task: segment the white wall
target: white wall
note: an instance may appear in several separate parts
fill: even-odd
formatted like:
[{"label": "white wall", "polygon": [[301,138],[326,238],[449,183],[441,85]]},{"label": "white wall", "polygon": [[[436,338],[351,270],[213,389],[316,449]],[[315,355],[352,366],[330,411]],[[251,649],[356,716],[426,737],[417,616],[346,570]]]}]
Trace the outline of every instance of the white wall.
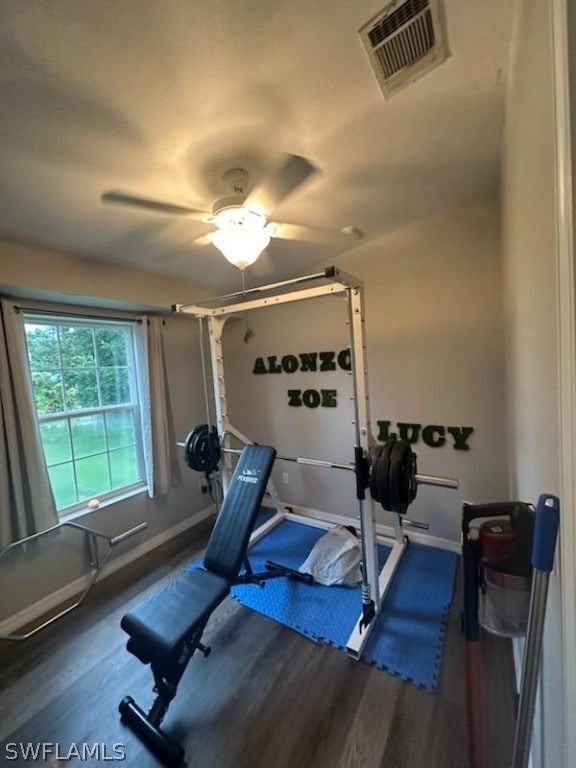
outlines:
[{"label": "white wall", "polygon": [[94,297],[92,304],[146,305],[169,311],[173,303],[189,303],[206,295],[206,290],[200,288],[193,283],[131,268],[124,268],[98,260],[93,260],[75,255],[0,239],[0,284],[17,286],[37,295],[48,294],[52,296],[59,294],[61,300],[76,301],[77,296]]},{"label": "white wall", "polygon": [[[204,294],[197,286],[131,269],[119,269],[108,265],[77,259],[72,256],[5,242],[0,244],[0,281],[7,293],[58,297],[62,300],[99,306],[131,307],[135,305],[167,310],[172,303],[191,301]],[[182,460],[183,485],[165,496],[150,500],[146,492],[108,505],[82,516],[78,521],[112,536],[145,521],[149,525],[145,531],[119,546],[113,556],[124,557],[133,549],[140,551],[198,519],[211,505],[208,497],[199,493],[197,474],[188,469]],[[77,539],[73,544],[69,535],[62,535],[51,542],[51,546],[29,548],[25,554],[10,558],[10,563],[0,566],[2,573],[16,589],[3,589],[0,594],[0,622],[28,606],[33,604],[79,578],[85,570],[86,554]],[[197,322],[189,316],[165,314],[165,347],[169,384],[177,439],[183,440],[192,425],[205,420],[204,394],[201,380]]]},{"label": "white wall", "polygon": [[[456,491],[421,486],[408,516],[429,523],[431,535],[458,542],[462,499],[478,502],[506,499],[508,494],[499,203],[495,198],[463,204],[368,243],[339,259],[337,265],[365,282],[367,354],[372,432],[377,438],[379,420],[448,426],[474,426],[468,451],[456,451],[450,438],[443,447],[430,448],[421,441],[414,445],[421,472],[459,478],[461,488]],[[235,320],[226,331],[226,356],[232,420],[253,439],[270,441],[281,452],[345,462],[353,459],[351,383],[343,373],[253,375],[254,358],[342,348],[348,342],[342,301],[332,298],[264,310],[248,317],[256,335],[246,344],[242,341],[245,325]],[[350,514],[356,503],[353,477],[333,471],[303,469],[290,465],[281,469],[290,473],[290,485],[278,484],[284,498],[290,502],[340,514]],[[287,404],[287,388],[330,387],[339,390],[337,409],[290,408]],[[381,511],[381,522],[390,522]]]},{"label": "white wall", "polygon": [[[225,327],[224,352],[230,420],[241,432],[254,441],[273,445],[281,455],[316,458],[346,464],[354,460],[353,385],[350,373],[337,366],[336,371],[253,374],[256,359],[275,355],[279,362],[283,356],[311,352],[340,351],[349,346],[346,302],[340,297],[333,296],[257,310],[248,313],[247,320],[254,335],[247,344],[243,340],[246,328],[246,320],[229,320]],[[283,500],[288,503],[349,516],[358,513],[353,472],[326,470],[277,461],[273,473],[273,480]],[[336,390],[337,407],[290,407],[288,389]],[[282,475],[285,471],[289,477],[289,484],[282,483]]]},{"label": "white wall", "polygon": [[[558,268],[556,254],[556,217],[554,87],[552,68],[552,36],[549,4],[534,0],[525,0],[520,17],[508,85],[505,132],[503,216],[508,379],[510,410],[510,492],[528,501],[536,501],[541,492],[560,493],[558,342]],[[541,695],[536,715],[533,748],[533,768],[566,765],[563,759],[562,699],[563,683],[561,657],[562,620],[560,611],[561,589],[559,574],[555,570],[551,580],[544,646]],[[562,514],[571,514],[570,509],[563,509]]]}]

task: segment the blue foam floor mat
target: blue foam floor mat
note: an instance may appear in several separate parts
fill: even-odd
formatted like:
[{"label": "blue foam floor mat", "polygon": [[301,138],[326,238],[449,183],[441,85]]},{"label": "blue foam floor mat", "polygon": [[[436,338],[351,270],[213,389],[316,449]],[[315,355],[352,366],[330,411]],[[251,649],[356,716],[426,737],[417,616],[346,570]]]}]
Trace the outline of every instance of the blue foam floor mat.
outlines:
[{"label": "blue foam floor mat", "polygon": [[[458,556],[452,552],[411,543],[404,553],[362,655],[363,660],[430,691],[437,686],[440,674],[446,621],[451,602]],[[254,585],[240,585],[233,587],[232,594],[240,603],[300,633],[312,641],[328,643],[343,650],[361,612],[361,587],[309,585],[287,578],[267,581],[264,589]],[[291,521],[284,521],[259,540],[249,551],[250,562],[255,571],[264,570],[265,560],[271,560],[296,569],[303,563],[317,540],[324,534],[324,530]],[[390,549],[379,545],[380,567],[385,561]]]}]

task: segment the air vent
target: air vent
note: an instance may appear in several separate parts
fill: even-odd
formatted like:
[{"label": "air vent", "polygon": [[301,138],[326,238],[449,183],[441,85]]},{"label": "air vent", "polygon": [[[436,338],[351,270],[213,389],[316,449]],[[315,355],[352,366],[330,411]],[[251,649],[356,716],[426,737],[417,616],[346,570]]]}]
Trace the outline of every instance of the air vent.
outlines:
[{"label": "air vent", "polygon": [[399,90],[422,76],[443,62],[448,57],[448,49],[442,13],[439,0],[406,0],[391,4],[359,30],[360,35],[375,74],[384,96],[388,98]]}]

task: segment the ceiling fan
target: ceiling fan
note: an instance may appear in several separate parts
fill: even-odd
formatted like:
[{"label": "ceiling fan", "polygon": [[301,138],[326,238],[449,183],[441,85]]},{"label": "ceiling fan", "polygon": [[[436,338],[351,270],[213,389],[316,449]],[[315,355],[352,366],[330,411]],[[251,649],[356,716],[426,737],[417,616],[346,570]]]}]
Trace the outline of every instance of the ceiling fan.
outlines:
[{"label": "ceiling fan", "polygon": [[290,154],[285,156],[282,163],[249,193],[249,172],[241,167],[232,167],[224,173],[223,180],[229,194],[215,202],[211,212],[203,211],[166,202],[136,196],[118,191],[109,191],[102,195],[102,202],[129,206],[152,211],[188,217],[213,225],[214,231],[195,239],[196,244],[213,243],[222,253],[226,259],[241,270],[254,263],[273,237],[289,239],[306,240],[310,242],[339,242],[346,236],[362,237],[361,232],[354,227],[346,227],[340,232],[279,222],[269,221],[268,217],[280,203],[317,172],[315,166],[303,156]]}]

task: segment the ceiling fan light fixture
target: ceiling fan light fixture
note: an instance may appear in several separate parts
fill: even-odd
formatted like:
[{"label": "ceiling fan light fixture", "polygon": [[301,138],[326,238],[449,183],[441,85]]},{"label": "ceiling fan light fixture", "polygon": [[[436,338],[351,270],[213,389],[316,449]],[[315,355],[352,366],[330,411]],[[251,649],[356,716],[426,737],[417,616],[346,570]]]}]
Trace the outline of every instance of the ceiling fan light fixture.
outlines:
[{"label": "ceiling fan light fixture", "polygon": [[254,263],[269,244],[271,238],[298,239],[299,227],[267,221],[268,212],[275,211],[277,207],[316,171],[315,166],[307,159],[299,155],[288,154],[283,156],[281,162],[260,181],[256,189],[250,187],[248,170],[235,164],[222,175],[222,182],[229,195],[214,201],[211,214],[206,211],[117,191],[106,192],[101,196],[104,202],[133,207],[158,213],[187,216],[213,226],[216,230],[193,239],[197,245],[210,242],[221,251],[227,260],[241,270]]},{"label": "ceiling fan light fixture", "polygon": [[266,218],[240,206],[223,209],[215,215],[213,223],[217,226],[217,230],[212,234],[212,242],[221,252],[228,261],[242,271],[255,262],[268,245],[270,241],[271,234],[266,225]]}]

